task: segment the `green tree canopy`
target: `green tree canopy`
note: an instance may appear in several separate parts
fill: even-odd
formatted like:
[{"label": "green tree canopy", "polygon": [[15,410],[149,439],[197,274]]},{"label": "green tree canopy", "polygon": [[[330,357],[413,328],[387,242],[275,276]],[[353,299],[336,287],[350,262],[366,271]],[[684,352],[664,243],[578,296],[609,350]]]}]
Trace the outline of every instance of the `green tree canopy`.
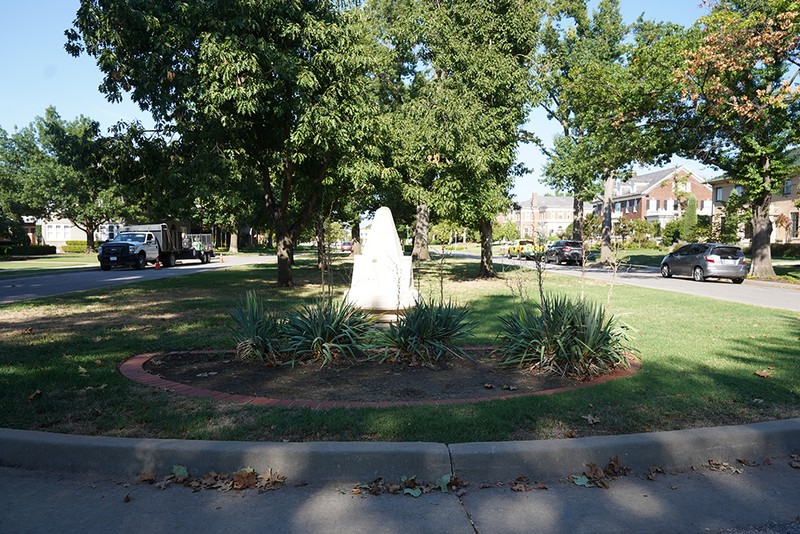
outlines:
[{"label": "green tree canopy", "polygon": [[148,0],[134,3],[123,0],[82,0],[73,29],[68,32],[68,50],[75,55],[85,52],[94,57],[105,76],[101,88],[111,100],[119,100],[125,91],[144,109],[151,111],[159,127],[179,133],[182,144],[236,162],[237,176],[258,181],[265,209],[277,235],[279,285],[292,285],[291,267],[294,243],[320,205],[321,194],[331,171],[369,144],[376,107],[374,103],[375,42],[368,33],[360,9],[327,0],[292,2],[269,0],[203,0],[179,4]]},{"label": "green tree canopy", "polygon": [[697,37],[684,55],[685,62],[676,73],[683,83],[685,114],[696,126],[687,132],[692,141],[689,155],[698,155],[725,171],[730,178],[743,187],[742,199],[750,211],[750,222],[753,229],[751,274],[765,277],[774,276],[770,248],[772,225],[769,214],[772,194],[795,169],[790,150],[797,143],[800,130],[800,100],[798,96],[800,68],[800,6],[793,0],[714,0],[711,13],[699,20],[695,29]]}]

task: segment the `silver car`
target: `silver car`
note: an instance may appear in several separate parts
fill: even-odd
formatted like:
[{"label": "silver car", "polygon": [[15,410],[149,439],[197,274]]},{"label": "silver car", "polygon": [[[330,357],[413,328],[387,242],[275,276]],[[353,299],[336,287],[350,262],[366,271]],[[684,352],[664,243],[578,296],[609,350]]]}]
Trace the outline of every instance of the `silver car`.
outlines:
[{"label": "silver car", "polygon": [[694,243],[685,245],[663,258],[660,269],[663,277],[669,277],[673,275],[690,276],[695,280],[701,282],[708,278],[727,278],[738,284],[743,282],[748,272],[748,266],[743,252],[738,246],[712,243]]}]

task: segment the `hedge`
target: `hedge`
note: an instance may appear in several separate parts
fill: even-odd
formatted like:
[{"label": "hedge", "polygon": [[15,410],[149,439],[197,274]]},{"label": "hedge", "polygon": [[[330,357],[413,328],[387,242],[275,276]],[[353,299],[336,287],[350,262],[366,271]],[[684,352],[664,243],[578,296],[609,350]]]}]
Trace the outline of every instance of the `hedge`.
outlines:
[{"label": "hedge", "polygon": [[56,246],[40,245],[30,245],[26,246],[12,245],[0,245],[0,256],[40,256],[56,254]]},{"label": "hedge", "polygon": [[[61,247],[62,251],[66,253],[82,253],[86,251],[86,240],[68,240],[65,245]],[[94,243],[94,250],[98,249],[100,243],[96,241]]]}]

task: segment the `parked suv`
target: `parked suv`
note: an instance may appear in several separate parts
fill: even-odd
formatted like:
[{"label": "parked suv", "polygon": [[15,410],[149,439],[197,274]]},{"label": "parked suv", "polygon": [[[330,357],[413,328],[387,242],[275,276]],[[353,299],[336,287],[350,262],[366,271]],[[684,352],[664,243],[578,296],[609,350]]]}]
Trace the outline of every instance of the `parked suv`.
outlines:
[{"label": "parked suv", "polygon": [[743,283],[748,271],[748,267],[744,254],[738,246],[712,243],[692,243],[683,246],[675,251],[664,257],[661,263],[661,273],[663,277],[669,277],[673,275],[690,276],[695,280],[701,282],[708,278],[727,278],[738,284]]},{"label": "parked suv", "polygon": [[545,260],[547,263],[554,261],[559,264],[567,262],[573,262],[576,264],[582,264],[583,260],[583,245],[581,241],[569,240],[557,240],[551,244],[545,253]]}]

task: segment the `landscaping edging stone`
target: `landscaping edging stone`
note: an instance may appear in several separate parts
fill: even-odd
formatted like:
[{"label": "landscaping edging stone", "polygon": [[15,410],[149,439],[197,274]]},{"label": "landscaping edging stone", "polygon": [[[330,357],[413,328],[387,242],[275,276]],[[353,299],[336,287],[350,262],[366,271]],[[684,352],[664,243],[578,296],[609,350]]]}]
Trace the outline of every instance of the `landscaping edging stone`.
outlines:
[{"label": "landscaping edging stone", "polygon": [[240,395],[199,388],[175,382],[147,372],[142,366],[155,356],[177,354],[201,354],[220,353],[216,350],[194,351],[173,351],[165,353],[149,353],[136,355],[124,361],[119,367],[120,372],[129,379],[147,386],[157,387],[192,397],[212,399],[231,403],[258,406],[301,407],[319,410],[334,408],[387,408],[420,405],[446,405],[481,402],[550,394],[598,385],[609,381],[634,375],[641,367],[641,361],[632,357],[628,369],[619,369],[590,381],[577,383],[572,386],[525,393],[510,393],[499,396],[489,397],[478,396],[459,399],[448,399],[405,401],[360,402],[354,401],[320,401],[297,399],[282,399]]}]

